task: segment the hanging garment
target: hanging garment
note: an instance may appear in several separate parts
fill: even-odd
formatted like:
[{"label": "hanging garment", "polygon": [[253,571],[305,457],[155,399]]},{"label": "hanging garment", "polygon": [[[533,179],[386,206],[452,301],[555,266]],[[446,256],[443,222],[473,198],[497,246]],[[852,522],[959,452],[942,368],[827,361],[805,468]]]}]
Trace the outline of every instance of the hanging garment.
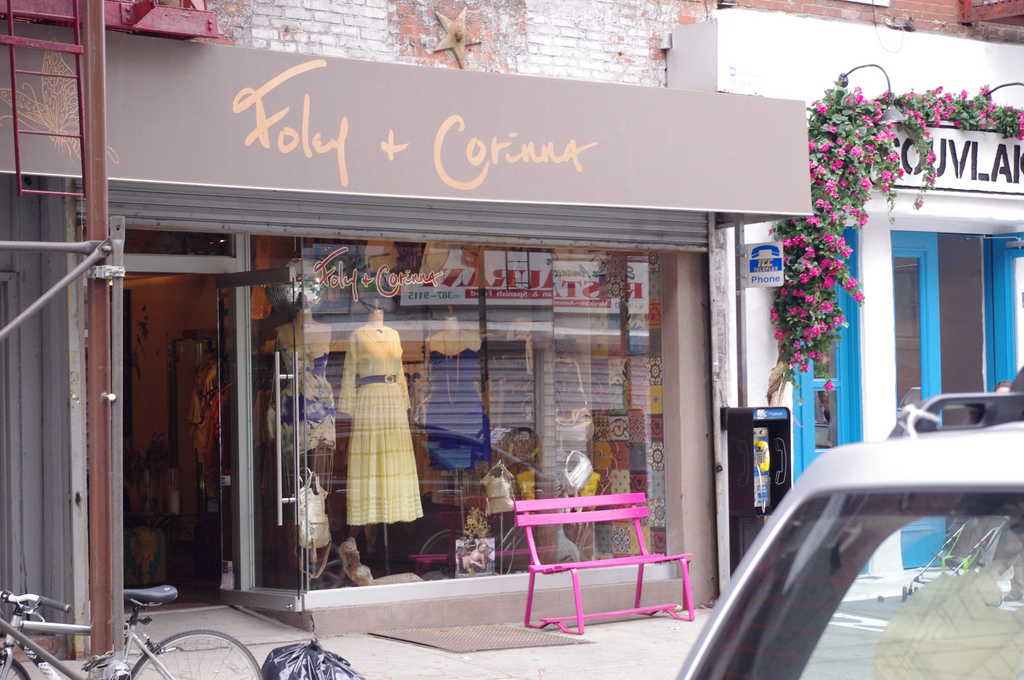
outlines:
[{"label": "hanging garment", "polygon": [[[303,423],[299,435],[304,437],[304,450],[308,451],[325,444],[333,447],[335,440],[335,422],[336,414],[333,390],[325,375],[329,356],[326,345],[308,344],[300,348],[302,355],[302,371],[294,382],[289,382],[281,393],[281,414],[284,452],[287,457],[292,454],[292,440],[291,431],[297,421]],[[290,345],[281,345],[282,373],[293,373],[295,365],[295,348]],[[298,399],[293,399],[294,383],[298,383]],[[320,475],[325,471],[317,470]]]},{"label": "hanging garment", "polygon": [[339,409],[352,416],[352,429],[348,450],[347,524],[354,526],[415,520],[423,515],[408,413],[410,402],[402,361],[402,348],[398,332],[385,326],[365,326],[352,332],[345,359]]},{"label": "hanging garment", "polygon": [[480,463],[491,460],[490,426],[477,385],[479,378],[478,352],[468,348],[451,355],[432,349],[429,364],[430,397],[425,409],[425,426],[431,467],[442,470],[469,469]]}]

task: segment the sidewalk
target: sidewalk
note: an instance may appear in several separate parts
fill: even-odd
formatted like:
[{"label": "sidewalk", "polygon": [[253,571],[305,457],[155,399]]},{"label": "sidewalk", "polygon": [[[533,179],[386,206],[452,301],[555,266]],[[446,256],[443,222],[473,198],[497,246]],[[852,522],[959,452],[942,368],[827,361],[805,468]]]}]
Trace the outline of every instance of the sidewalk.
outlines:
[{"label": "sidewalk", "polygon": [[[325,648],[340,655],[369,680],[398,680],[442,677],[448,680],[593,680],[640,678],[644,680],[675,679],[691,646],[712,611],[708,609],[697,609],[695,622],[679,621],[663,614],[652,617],[635,617],[614,621],[589,623],[582,638],[587,644],[524,648],[457,654],[438,649],[361,634],[348,634],[318,638]],[[175,632],[190,628],[211,628],[231,635],[246,644],[261,665],[273,648],[293,642],[308,641],[313,635],[247,610],[218,605],[165,611],[150,610],[153,622],[141,630],[157,641]],[[508,622],[508,626],[522,628],[522,622]],[[550,635],[564,635],[554,628]],[[417,627],[411,620],[408,627]]]}]

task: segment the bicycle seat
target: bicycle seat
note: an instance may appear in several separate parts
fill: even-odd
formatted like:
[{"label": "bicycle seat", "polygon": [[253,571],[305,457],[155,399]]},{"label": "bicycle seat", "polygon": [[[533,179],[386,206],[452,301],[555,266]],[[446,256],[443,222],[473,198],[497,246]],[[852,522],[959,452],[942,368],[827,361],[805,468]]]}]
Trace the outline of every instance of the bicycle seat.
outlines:
[{"label": "bicycle seat", "polygon": [[173,601],[177,597],[178,593],[175,587],[168,585],[137,589],[124,589],[123,594],[125,599],[139,605],[147,605],[162,604]]}]

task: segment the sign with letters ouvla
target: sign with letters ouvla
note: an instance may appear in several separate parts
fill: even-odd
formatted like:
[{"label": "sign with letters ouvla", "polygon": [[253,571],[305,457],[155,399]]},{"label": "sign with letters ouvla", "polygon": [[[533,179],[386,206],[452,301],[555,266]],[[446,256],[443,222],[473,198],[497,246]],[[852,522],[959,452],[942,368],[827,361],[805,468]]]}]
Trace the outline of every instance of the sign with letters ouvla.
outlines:
[{"label": "sign with letters ouvla", "polygon": [[779,287],[783,285],[783,248],[781,242],[744,244],[741,254],[742,280],[744,287]]},{"label": "sign with letters ouvla", "polygon": [[[967,132],[954,128],[932,128],[930,140],[935,157],[936,177],[935,188],[940,190],[998,194],[1024,195],[1024,184],[1021,177],[1024,166],[1024,142],[992,132]],[[919,156],[910,138],[897,127],[900,161],[904,176],[895,184],[899,187],[919,187],[922,182],[923,173]]]}]

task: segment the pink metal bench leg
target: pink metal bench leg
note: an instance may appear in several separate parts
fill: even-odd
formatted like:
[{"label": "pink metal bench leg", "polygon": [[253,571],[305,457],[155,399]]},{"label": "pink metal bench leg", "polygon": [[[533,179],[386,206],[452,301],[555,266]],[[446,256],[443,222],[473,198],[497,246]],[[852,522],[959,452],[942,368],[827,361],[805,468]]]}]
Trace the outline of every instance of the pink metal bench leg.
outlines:
[{"label": "pink metal bench leg", "polygon": [[572,568],[571,573],[573,584],[577,622],[577,629],[576,634],[582,635],[584,632],[584,621],[582,609],[581,595],[579,583],[578,570]]},{"label": "pink metal bench leg", "polygon": [[644,570],[644,565],[640,564],[638,567],[638,573],[636,586],[634,607],[639,609],[641,600]]},{"label": "pink metal bench leg", "polygon": [[534,590],[536,574],[535,572],[530,572],[529,577],[528,594],[525,612],[524,623],[526,627],[541,628],[544,626],[531,624],[531,619],[532,603],[534,595]]},{"label": "pink metal bench leg", "polygon": [[684,557],[680,561],[684,592],[684,601],[689,617],[690,622],[695,620],[693,600],[688,565],[688,559]]}]

